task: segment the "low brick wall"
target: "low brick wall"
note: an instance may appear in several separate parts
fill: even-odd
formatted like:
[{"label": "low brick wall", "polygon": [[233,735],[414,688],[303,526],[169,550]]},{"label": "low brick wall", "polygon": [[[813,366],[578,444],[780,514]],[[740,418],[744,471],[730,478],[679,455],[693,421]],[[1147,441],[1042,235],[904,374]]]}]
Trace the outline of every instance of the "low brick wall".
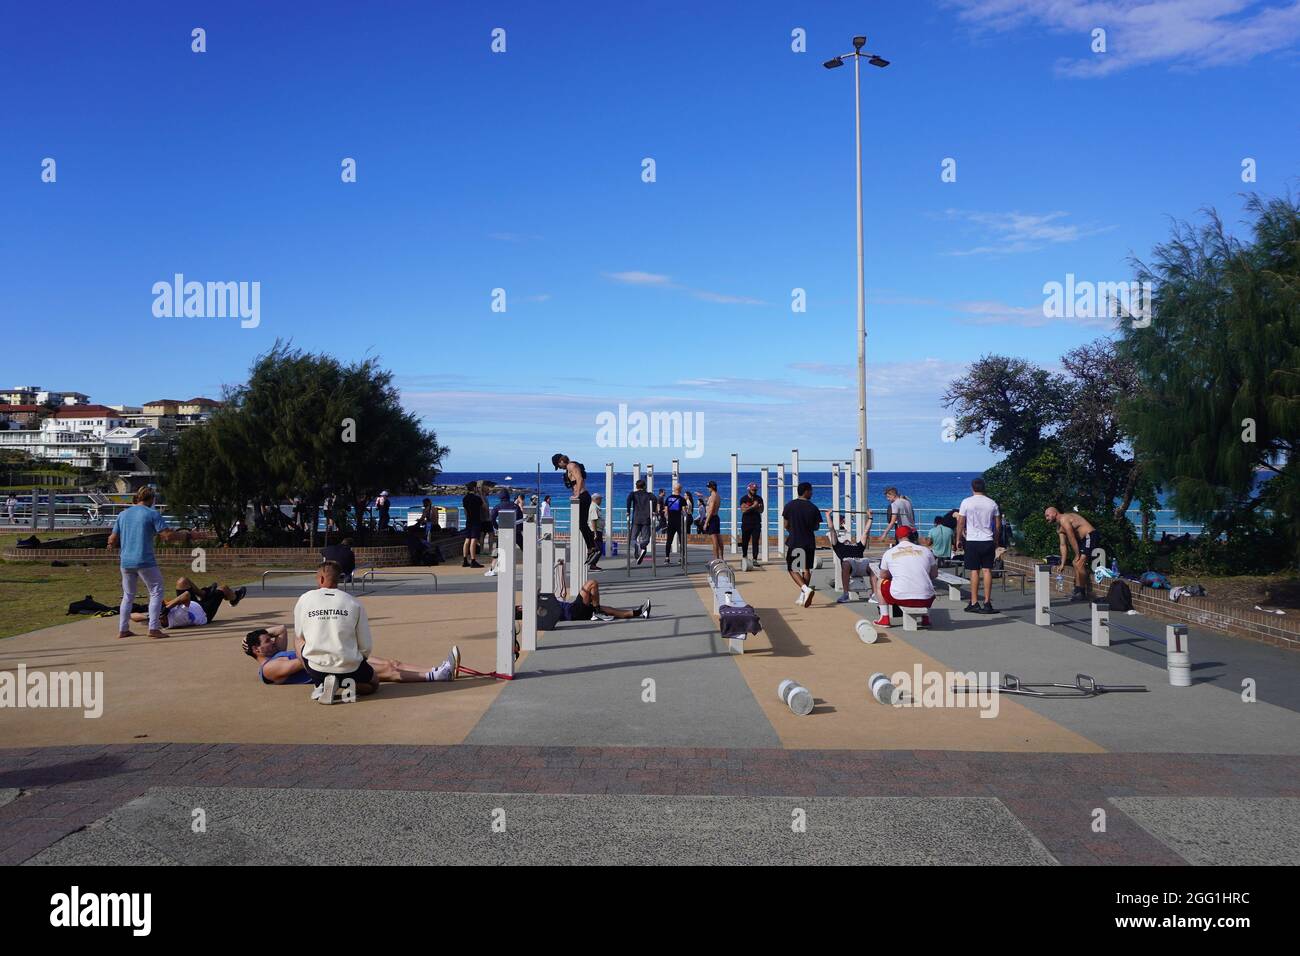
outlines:
[{"label": "low brick wall", "polygon": [[[206,548],[206,562],[209,567],[227,568],[276,566],[310,568],[320,561],[320,549],[300,548]],[[118,563],[119,552],[102,549],[68,549],[44,548],[26,549],[6,548],[0,554],[5,561],[46,563],[57,560],[72,563]],[[382,567],[405,566],[408,562],[408,551],[404,546],[354,549],[358,567],[373,566]],[[158,548],[154,551],[160,564],[189,564],[192,560],[192,549]]]},{"label": "low brick wall", "polygon": [[[1256,611],[1251,607],[1215,600],[1212,596],[1202,597],[1184,596],[1177,602],[1170,600],[1169,591],[1145,587],[1134,581],[1127,581],[1135,609],[1145,615],[1166,621],[1199,626],[1293,650],[1300,650],[1300,614],[1277,615]],[[1006,565],[1026,572],[1031,587],[1036,560],[1016,555],[1007,555],[1004,559]],[[1064,572],[1069,588],[1074,586],[1074,570],[1068,566]],[[1094,595],[1099,589],[1094,585]],[[1096,599],[1105,599],[1103,594]]]}]

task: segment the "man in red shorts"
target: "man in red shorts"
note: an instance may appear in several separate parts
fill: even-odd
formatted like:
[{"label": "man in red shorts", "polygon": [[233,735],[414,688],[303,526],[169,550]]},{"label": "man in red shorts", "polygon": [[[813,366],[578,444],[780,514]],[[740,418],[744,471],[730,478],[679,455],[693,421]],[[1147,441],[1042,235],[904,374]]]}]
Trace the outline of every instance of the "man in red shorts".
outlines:
[{"label": "man in red shorts", "polygon": [[[931,548],[910,542],[909,537],[912,528],[899,526],[897,534],[898,543],[881,557],[877,593],[883,611],[886,605],[930,608],[935,600],[934,582],[938,574],[937,560]],[[891,624],[889,616],[883,612],[881,618],[874,623],[878,626],[887,627]],[[928,627],[930,620],[928,614],[922,617],[921,624]]]}]

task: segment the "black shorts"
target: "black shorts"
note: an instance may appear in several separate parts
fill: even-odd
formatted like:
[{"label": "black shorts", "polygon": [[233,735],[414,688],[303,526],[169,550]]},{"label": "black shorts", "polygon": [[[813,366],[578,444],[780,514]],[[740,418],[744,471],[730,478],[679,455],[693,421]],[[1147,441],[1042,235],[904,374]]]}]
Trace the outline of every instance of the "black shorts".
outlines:
[{"label": "black shorts", "polygon": [[991,570],[994,565],[996,542],[991,540],[985,541],[974,541],[966,540],[965,546],[964,568],[969,571],[988,569]]},{"label": "black shorts", "polygon": [[224,599],[222,592],[213,584],[201,590],[197,595],[192,594],[192,599],[197,598],[197,602],[203,610],[209,622],[213,621]]},{"label": "black shorts", "polygon": [[1102,550],[1099,533],[1095,529],[1084,536],[1080,543],[1080,552],[1086,560],[1093,558],[1098,550]]},{"label": "black shorts", "polygon": [[349,673],[343,674],[331,674],[314,670],[304,657],[302,661],[304,669],[314,685],[320,686],[328,675],[338,677],[338,683],[341,688],[345,680],[352,679],[358,684],[369,683],[376,683],[375,674],[372,668],[367,661],[363,661],[357,669]]},{"label": "black shorts", "polygon": [[847,558],[860,559],[865,556],[866,546],[860,543],[856,544],[840,542],[833,546],[833,551],[837,558],[841,561]]},{"label": "black shorts", "polygon": [[568,621],[590,621],[596,610],[580,597],[570,602],[561,602],[561,619]]},{"label": "black shorts", "polygon": [[[813,566],[813,558],[816,546],[800,545],[787,546],[786,561],[788,570],[799,573],[812,571]],[[796,561],[800,562],[799,567],[795,567]]]},{"label": "black shorts", "polygon": [[707,522],[703,533],[712,535],[721,533],[720,522],[720,516],[714,514]]}]

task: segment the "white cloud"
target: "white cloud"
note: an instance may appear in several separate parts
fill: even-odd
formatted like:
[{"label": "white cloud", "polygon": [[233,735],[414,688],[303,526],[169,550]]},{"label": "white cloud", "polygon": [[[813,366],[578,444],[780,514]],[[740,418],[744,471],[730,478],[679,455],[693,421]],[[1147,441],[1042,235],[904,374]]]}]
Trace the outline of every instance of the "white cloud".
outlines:
[{"label": "white cloud", "polygon": [[947,253],[954,256],[999,255],[1036,251],[1050,245],[1074,242],[1080,239],[1108,231],[1115,227],[1085,227],[1060,221],[1069,214],[1061,211],[1039,214],[1028,214],[1017,211],[1001,212],[985,212],[955,209],[948,209],[943,213],[950,221],[967,223],[983,231],[987,241],[980,245]]},{"label": "white cloud", "polygon": [[723,304],[768,305],[766,301],[745,296],[739,296],[692,288],[673,281],[670,276],[640,271],[627,271],[612,273],[604,273],[605,277],[620,284],[661,288],[682,292],[700,300]]},{"label": "white cloud", "polygon": [[1003,31],[1037,25],[1056,33],[1074,33],[1080,36],[1081,49],[1087,50],[1094,27],[1107,30],[1107,52],[1060,59],[1054,66],[1059,75],[1086,78],[1101,77],[1134,67],[1163,64],[1182,70],[1237,64],[1287,48],[1300,39],[1300,0],[1274,3],[1255,0],[1069,0],[946,0],[949,6],[957,9],[959,18],[979,30]]}]

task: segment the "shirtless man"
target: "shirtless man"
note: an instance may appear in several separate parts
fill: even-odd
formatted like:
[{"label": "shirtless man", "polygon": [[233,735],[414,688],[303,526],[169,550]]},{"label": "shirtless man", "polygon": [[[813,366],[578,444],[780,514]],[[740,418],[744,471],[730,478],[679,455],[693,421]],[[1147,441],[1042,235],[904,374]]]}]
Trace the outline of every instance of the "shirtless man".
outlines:
[{"label": "shirtless man", "polygon": [[1088,600],[1091,582],[1087,566],[1088,559],[1102,549],[1095,527],[1085,518],[1076,512],[1063,513],[1054,507],[1047,507],[1043,514],[1048,524],[1057,524],[1060,547],[1060,565],[1063,569],[1067,562],[1069,549],[1073,548],[1075,552],[1073,563],[1075,584],[1070,601]]},{"label": "shirtless man", "polygon": [[557,470],[563,470],[565,474],[564,481],[572,496],[579,498],[579,523],[578,530],[585,542],[588,568],[594,566],[599,559],[599,553],[596,549],[594,532],[589,526],[589,519],[592,497],[586,486],[586,471],[582,463],[571,460],[567,455],[558,453],[552,456],[553,467]]},{"label": "shirtless man", "polygon": [[710,536],[711,542],[714,560],[722,560],[724,555],[720,524],[720,505],[721,501],[716,482],[711,480],[706,485],[709,490],[709,494],[705,503],[702,522],[704,534]]},{"label": "shirtless man", "polygon": [[[241,643],[244,653],[258,662],[260,679],[266,684],[310,684],[312,680],[305,670],[301,656],[303,641],[300,637],[294,650],[288,649],[288,626],[274,625],[249,631]],[[367,659],[379,682],[441,682],[455,679],[460,660],[460,649],[454,644],[448,656],[438,667],[430,669],[406,664],[396,660],[373,657]]]}]

